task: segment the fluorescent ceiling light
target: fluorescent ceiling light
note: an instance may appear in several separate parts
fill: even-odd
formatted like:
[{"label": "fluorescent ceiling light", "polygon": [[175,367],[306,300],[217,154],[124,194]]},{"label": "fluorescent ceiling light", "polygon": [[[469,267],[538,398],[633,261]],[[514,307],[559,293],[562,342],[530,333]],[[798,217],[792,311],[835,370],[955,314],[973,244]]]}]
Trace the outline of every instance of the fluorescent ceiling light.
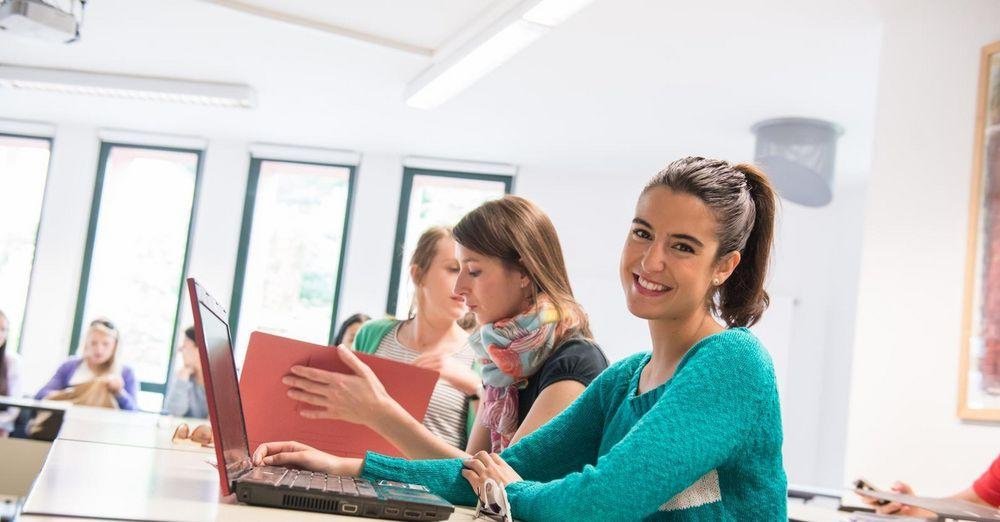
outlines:
[{"label": "fluorescent ceiling light", "polygon": [[551,27],[558,25],[570,17],[578,11],[594,0],[542,0],[524,14],[523,19]]},{"label": "fluorescent ceiling light", "polygon": [[408,85],[406,92],[406,103],[414,108],[429,109],[437,106],[459,93],[495,69],[549,31],[553,27],[569,18],[593,0],[528,0],[519,4],[501,17],[487,29],[470,39],[466,45],[438,61],[422,73]]},{"label": "fluorescent ceiling light", "polygon": [[[425,83],[414,91],[407,100],[407,104],[415,108],[428,109],[435,107],[458,93],[509,59],[518,52],[529,45],[546,32],[547,28],[521,20],[517,20],[452,64],[439,71],[428,70]],[[417,83],[422,82],[419,77]]]},{"label": "fluorescent ceiling light", "polygon": [[142,100],[191,104],[207,106],[245,108],[253,107],[255,103],[253,89],[245,85],[200,82],[54,69],[0,65],[0,86],[5,88]]}]

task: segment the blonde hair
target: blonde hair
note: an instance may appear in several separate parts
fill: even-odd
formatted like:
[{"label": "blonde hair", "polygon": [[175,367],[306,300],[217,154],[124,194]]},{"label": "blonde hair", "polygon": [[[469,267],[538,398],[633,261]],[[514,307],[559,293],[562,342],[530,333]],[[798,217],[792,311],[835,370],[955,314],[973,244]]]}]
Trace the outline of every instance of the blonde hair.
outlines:
[{"label": "blonde hair", "polygon": [[103,317],[99,317],[92,320],[89,325],[81,347],[81,352],[86,351],[87,339],[92,332],[99,332],[114,338],[114,345],[111,357],[98,368],[102,374],[110,373],[117,370],[117,362],[118,350],[120,342],[120,333],[113,323],[108,319]]},{"label": "blonde hair", "polygon": [[480,254],[499,259],[509,268],[518,270],[527,275],[532,282],[534,295],[542,294],[548,298],[560,314],[560,333],[558,341],[574,336],[592,338],[587,316],[581,305],[576,301],[571,287],[557,233],[550,219],[537,205],[526,199],[517,196],[507,195],[501,199],[489,201],[465,215],[454,228],[453,235],[456,241],[464,247]]},{"label": "blonde hair", "polygon": [[[443,239],[453,237],[451,227],[435,226],[424,231],[418,239],[415,249],[410,259],[409,266],[416,269],[412,280],[414,287],[419,287],[422,283],[424,277],[431,267],[436,256],[438,243]],[[412,319],[419,308],[419,291],[415,291],[413,296],[408,314],[408,318]]]}]

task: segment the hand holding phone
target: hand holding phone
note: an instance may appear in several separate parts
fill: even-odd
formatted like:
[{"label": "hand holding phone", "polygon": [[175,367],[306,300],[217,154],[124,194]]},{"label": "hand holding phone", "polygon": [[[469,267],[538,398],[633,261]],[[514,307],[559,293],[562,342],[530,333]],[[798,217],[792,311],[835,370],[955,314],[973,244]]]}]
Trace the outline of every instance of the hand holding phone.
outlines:
[{"label": "hand holding phone", "polygon": [[[859,478],[854,481],[855,488],[859,494],[863,496],[863,491],[881,492],[885,491],[874,486],[863,478]],[[865,497],[866,501],[877,506],[884,506],[890,503],[890,501],[881,499],[874,499],[870,497]]]}]

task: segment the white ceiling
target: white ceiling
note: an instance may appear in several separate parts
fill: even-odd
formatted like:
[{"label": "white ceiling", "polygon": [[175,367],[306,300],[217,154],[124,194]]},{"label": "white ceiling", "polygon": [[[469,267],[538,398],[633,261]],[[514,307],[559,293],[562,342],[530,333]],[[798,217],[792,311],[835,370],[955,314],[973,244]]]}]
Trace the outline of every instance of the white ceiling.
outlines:
[{"label": "white ceiling", "polygon": [[282,0],[278,2],[271,0],[238,0],[244,4],[281,12],[351,29],[429,49],[437,49],[450,37],[459,32],[470,21],[482,13],[494,2],[490,0],[430,0],[410,1],[388,0]]},{"label": "white ceiling", "polygon": [[[0,90],[0,118],[86,123],[99,126],[351,149],[569,167],[627,168],[637,164],[660,165],[679,155],[693,153],[748,160],[752,155],[751,124],[765,118],[789,115],[829,118],[847,129],[840,145],[838,180],[843,183],[863,177],[868,171],[877,82],[881,24],[873,0],[598,0],[460,95],[433,111],[408,108],[401,97],[407,82],[429,65],[431,59],[249,15],[197,0],[102,0],[89,2],[82,41],[66,47],[0,35],[0,63],[66,68],[250,84],[257,92],[258,107],[247,111]],[[437,46],[490,5],[488,0],[431,0],[426,2],[286,0],[280,3],[252,0],[298,14],[424,46]]]}]

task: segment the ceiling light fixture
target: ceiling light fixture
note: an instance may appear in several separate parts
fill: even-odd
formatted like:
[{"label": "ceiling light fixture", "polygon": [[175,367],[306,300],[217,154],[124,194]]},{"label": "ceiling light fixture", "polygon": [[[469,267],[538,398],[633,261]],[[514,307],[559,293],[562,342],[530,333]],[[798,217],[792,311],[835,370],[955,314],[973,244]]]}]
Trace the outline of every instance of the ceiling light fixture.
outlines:
[{"label": "ceiling light fixture", "polygon": [[434,64],[417,76],[407,87],[405,96],[407,105],[422,109],[431,109],[453,97],[489,73],[591,2],[593,0],[529,0],[518,4],[454,51],[437,59]]},{"label": "ceiling light fixture", "polygon": [[5,65],[0,65],[0,87],[4,88],[141,100],[236,108],[252,108],[255,104],[254,90],[248,86],[244,85],[191,81],[65,70]]}]

